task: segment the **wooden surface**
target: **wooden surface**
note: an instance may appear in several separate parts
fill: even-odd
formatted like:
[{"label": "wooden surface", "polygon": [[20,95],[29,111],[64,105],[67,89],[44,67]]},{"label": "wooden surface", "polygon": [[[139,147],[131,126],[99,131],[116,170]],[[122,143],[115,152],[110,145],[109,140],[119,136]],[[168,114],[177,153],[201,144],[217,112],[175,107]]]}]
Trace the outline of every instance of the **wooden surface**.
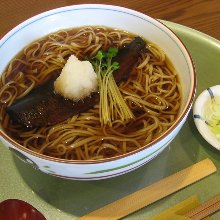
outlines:
[{"label": "wooden surface", "polygon": [[178,23],[195,29],[205,33],[219,40],[220,40],[220,0],[101,0],[34,0],[0,0],[0,36],[2,36],[8,32],[12,28],[21,22],[32,16],[44,11],[64,6],[76,4],[91,3],[99,3],[117,5],[130,8],[139,11],[148,15],[155,18],[166,20]]}]

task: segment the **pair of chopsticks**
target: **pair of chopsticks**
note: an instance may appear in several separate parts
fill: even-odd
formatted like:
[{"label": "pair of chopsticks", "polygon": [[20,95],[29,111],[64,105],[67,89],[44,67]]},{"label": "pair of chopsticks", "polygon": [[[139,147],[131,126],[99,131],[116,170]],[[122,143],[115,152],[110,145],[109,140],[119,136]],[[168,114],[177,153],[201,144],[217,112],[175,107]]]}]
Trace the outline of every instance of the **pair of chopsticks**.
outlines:
[{"label": "pair of chopsticks", "polygon": [[204,218],[209,216],[209,215],[213,214],[219,210],[220,210],[220,194],[202,204],[199,206],[191,210],[191,211],[184,215],[184,216],[189,218],[193,220],[199,220],[204,219]]},{"label": "pair of chopsticks", "polygon": [[88,214],[79,218],[78,220],[114,220],[119,219],[126,216],[130,214],[171,194],[185,187],[194,183],[215,172],[216,168],[212,161],[208,159],[199,162],[191,166],[161,180],[157,182],[138,191],[124,197],[118,200],[103,207]]}]

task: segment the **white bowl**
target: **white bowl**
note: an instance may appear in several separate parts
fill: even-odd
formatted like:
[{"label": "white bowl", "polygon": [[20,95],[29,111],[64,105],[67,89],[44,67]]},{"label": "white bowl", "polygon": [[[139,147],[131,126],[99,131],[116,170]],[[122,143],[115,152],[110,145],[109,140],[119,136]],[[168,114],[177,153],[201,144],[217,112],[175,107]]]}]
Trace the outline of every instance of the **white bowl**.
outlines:
[{"label": "white bowl", "polygon": [[0,40],[0,55],[1,59],[0,68],[0,72],[4,72],[3,71],[10,60],[29,43],[41,37],[57,30],[88,25],[102,25],[125,30],[140,36],[159,45],[165,52],[173,63],[175,68],[179,74],[183,92],[183,99],[179,117],[169,130],[156,140],[140,149],[122,156],[96,161],[71,161],[53,158],[35,153],[21,146],[14,141],[1,129],[1,139],[3,143],[22,157],[26,162],[31,163],[41,171],[49,174],[65,178],[74,179],[87,180],[108,178],[126,173],[135,169],[145,164],[161,152],[174,138],[178,133],[185,121],[192,105],[195,93],[196,82],[196,78],[192,61],[188,52],[184,45],[173,32],[160,22],[148,16],[133,10],[116,6],[92,4],[88,5],[80,5],[70,6],[48,11],[33,17],[25,21],[13,29]]},{"label": "white bowl", "polygon": [[200,133],[207,142],[214,147],[219,150],[220,150],[220,138],[217,138],[216,135],[214,135],[208,122],[205,116],[205,110],[210,101],[216,97],[219,97],[219,98],[218,102],[220,100],[220,85],[218,85],[208,88],[200,94],[196,100],[194,105],[193,110],[194,121],[197,128]]}]

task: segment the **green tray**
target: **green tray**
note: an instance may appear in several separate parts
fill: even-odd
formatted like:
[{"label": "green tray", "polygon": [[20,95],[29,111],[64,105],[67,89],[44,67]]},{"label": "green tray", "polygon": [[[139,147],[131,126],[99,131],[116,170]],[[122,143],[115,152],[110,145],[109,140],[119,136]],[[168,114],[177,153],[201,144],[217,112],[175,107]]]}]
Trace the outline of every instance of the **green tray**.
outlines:
[{"label": "green tray", "polygon": [[[187,120],[183,127],[175,139],[162,153],[150,162],[142,167],[130,173],[117,177],[111,179],[95,181],[77,181],[61,179],[56,177],[50,176],[35,170],[27,164],[12,156],[9,150],[0,144],[0,202],[9,198],[17,198],[26,201],[31,204],[41,212],[49,220],[73,220],[83,215],[153,183],[159,180],[206,158],[210,158],[217,167],[217,172],[202,180],[139,211],[125,218],[126,219],[132,219],[145,220],[193,195],[198,195],[201,201],[205,201],[220,193],[220,152],[207,143],[200,135],[195,126],[193,119],[192,110]],[[197,92],[197,96],[208,87],[215,85],[220,84],[220,42],[217,40],[202,33],[178,24],[162,21],[176,33],[185,44],[191,54],[194,61],[198,79]],[[212,216],[214,220],[220,219],[220,211]]]}]

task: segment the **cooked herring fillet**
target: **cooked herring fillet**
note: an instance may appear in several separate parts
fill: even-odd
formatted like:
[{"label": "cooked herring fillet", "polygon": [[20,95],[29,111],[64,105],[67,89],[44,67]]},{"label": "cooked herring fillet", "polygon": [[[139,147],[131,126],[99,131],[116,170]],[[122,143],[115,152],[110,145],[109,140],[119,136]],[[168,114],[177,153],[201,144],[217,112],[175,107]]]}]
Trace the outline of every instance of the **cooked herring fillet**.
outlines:
[{"label": "cooked herring fillet", "polygon": [[[36,127],[45,126],[56,124],[66,120],[74,115],[84,112],[91,108],[98,103],[99,99],[99,91],[93,93],[89,96],[82,100],[75,102],[71,100],[66,99],[60,95],[54,92],[54,79],[48,81],[42,85],[32,90],[29,94],[22,98],[17,101],[10,106],[6,108],[6,111],[9,115],[12,120],[17,123],[25,127],[30,128]],[[142,51],[146,49],[146,44],[144,40],[140,37],[136,37],[131,43],[120,49],[117,56],[113,60],[119,62],[120,68],[113,73],[115,81],[119,83],[122,81],[127,80]]]}]

